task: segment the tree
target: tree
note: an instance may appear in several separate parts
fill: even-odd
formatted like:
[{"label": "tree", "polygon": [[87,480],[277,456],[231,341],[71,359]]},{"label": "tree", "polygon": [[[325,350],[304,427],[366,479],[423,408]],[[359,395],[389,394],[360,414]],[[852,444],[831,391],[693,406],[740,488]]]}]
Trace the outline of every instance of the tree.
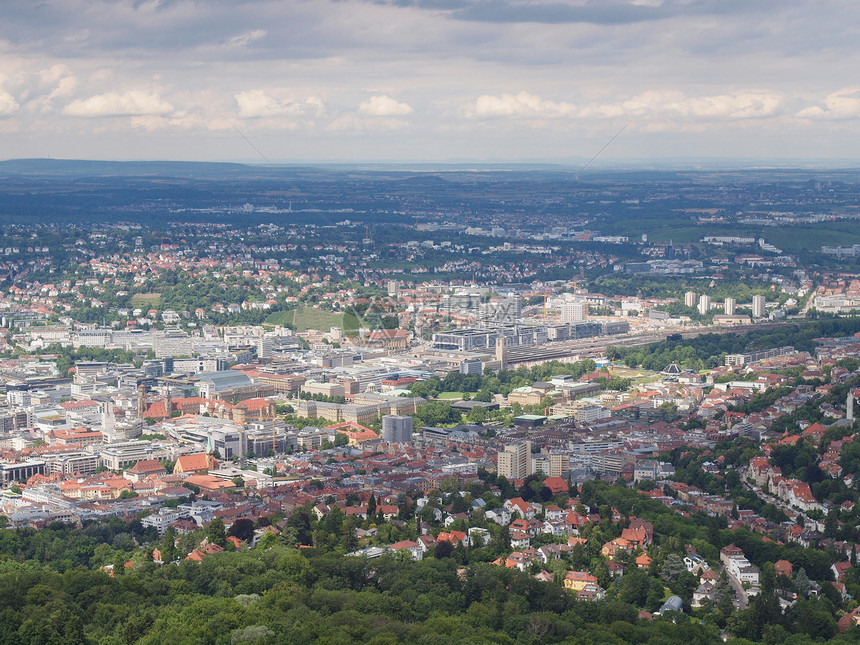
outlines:
[{"label": "tree", "polygon": [[458,423],[461,419],[461,414],[447,403],[443,401],[433,401],[416,406],[416,417],[420,424],[426,426],[433,426],[448,425]]},{"label": "tree", "polygon": [[235,537],[244,542],[248,543],[252,541],[254,536],[254,524],[252,520],[245,518],[241,518],[234,521],[228,531],[228,535]]},{"label": "tree", "polygon": [[168,563],[174,561],[176,557],[176,552],[175,543],[176,537],[173,528],[168,527],[165,533],[161,548],[161,558],[163,562]]},{"label": "tree", "polygon": [[679,578],[686,570],[683,560],[677,554],[673,553],[666,557],[661,568],[661,576],[668,582],[673,582]]},{"label": "tree", "polygon": [[795,585],[801,598],[808,598],[811,590],[811,583],[805,570],[802,566],[795,575]]},{"label": "tree", "polygon": [[715,598],[716,608],[724,620],[732,613],[734,608],[735,592],[728,579],[726,571],[724,569],[715,587]]},{"label": "tree", "polygon": [[223,547],[226,543],[226,533],[224,523],[220,518],[216,517],[210,522],[207,533],[210,543]]},{"label": "tree", "polygon": [[833,538],[837,537],[839,527],[837,513],[835,509],[833,509],[827,514],[824,527],[824,535],[828,538]]},{"label": "tree", "polygon": [[435,548],[435,558],[439,559],[450,558],[453,554],[454,550],[452,545],[448,540],[444,540],[436,543]]}]

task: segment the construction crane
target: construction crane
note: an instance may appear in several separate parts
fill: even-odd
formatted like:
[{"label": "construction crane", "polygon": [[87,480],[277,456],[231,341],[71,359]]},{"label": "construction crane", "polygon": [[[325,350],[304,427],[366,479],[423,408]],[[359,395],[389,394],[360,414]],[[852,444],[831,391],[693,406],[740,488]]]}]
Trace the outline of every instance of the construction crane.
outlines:
[{"label": "construction crane", "polygon": [[542,297],[544,302],[543,305],[543,314],[546,319],[547,315],[547,294],[535,293],[526,293],[525,296],[530,297]]}]

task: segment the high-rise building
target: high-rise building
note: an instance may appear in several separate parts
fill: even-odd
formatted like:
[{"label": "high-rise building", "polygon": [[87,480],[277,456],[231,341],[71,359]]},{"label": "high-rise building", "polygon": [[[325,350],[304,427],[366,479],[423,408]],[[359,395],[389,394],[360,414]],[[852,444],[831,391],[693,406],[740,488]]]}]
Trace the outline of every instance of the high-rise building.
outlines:
[{"label": "high-rise building", "polygon": [[736,307],[736,300],[730,297],[726,297],[724,303],[724,311],[726,315],[734,315]]},{"label": "high-rise building", "polygon": [[766,314],[766,300],[765,296],[759,295],[755,295],[752,299],[752,312],[754,318],[763,318]]},{"label": "high-rise building", "polygon": [[262,336],[257,341],[257,358],[271,358],[274,347],[274,338],[269,336]]},{"label": "high-rise building", "polygon": [[406,443],[412,441],[413,425],[413,417],[402,415],[384,415],[382,418],[382,431],[381,435],[383,440],[389,443]]},{"label": "high-rise building", "polygon": [[575,302],[566,302],[562,304],[561,311],[561,322],[566,323],[577,322],[586,320],[588,307],[587,303],[574,301]]},{"label": "high-rise building", "polygon": [[710,296],[704,294],[700,296],[698,304],[698,310],[701,315],[706,315],[710,311],[711,305],[711,300]]},{"label": "high-rise building", "polygon": [[498,452],[497,457],[498,464],[497,466],[498,474],[509,480],[516,479],[523,479],[532,474],[531,441],[525,441],[520,443],[505,446],[503,451]]},{"label": "high-rise building", "polygon": [[685,292],[685,306],[690,307],[696,307],[697,294],[694,292]]},{"label": "high-rise building", "polygon": [[853,391],[849,389],[846,400],[846,419],[850,421],[854,421],[854,396]]},{"label": "high-rise building", "polygon": [[399,294],[399,284],[397,280],[390,280],[388,283],[388,295],[396,298]]}]

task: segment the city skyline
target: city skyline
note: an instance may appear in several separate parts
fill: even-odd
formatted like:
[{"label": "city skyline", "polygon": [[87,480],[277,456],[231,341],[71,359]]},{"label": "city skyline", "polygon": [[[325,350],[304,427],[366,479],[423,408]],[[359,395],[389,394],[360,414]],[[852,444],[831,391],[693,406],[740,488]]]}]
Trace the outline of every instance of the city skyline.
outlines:
[{"label": "city skyline", "polygon": [[43,157],[109,159],[333,161],[588,160],[619,133],[600,160],[686,158],[851,159],[860,116],[860,91],[844,73],[860,64],[850,33],[859,11],[849,2],[726,3],[637,0],[630,2],[475,2],[467,0],[399,2],[207,3],[156,1],[146,2],[51,2],[0,8],[0,131],[4,158]]}]

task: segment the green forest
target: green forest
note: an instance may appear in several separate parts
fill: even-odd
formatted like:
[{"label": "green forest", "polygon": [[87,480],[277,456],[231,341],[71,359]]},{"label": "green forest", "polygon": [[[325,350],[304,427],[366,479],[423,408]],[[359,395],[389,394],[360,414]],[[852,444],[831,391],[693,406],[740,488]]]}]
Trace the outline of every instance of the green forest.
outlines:
[{"label": "green forest", "polygon": [[[402,643],[437,644],[460,643],[671,644],[752,643],[860,642],[860,628],[837,635],[838,600],[828,591],[821,598],[801,601],[781,614],[775,596],[789,582],[773,578],[771,562],[784,557],[816,579],[826,579],[831,559],[828,552],[769,542],[745,530],[727,531],[721,518],[685,517],[626,487],[588,482],[580,495],[607,518],[588,532],[589,551],[622,529],[611,521],[610,507],[651,520],[660,546],[652,572],[631,568],[621,580],[611,581],[600,557],[580,562],[607,584],[607,599],[595,602],[582,601],[557,582],[539,582],[526,573],[488,563],[504,548],[504,529],[486,548],[431,550],[420,563],[392,555],[374,559],[343,555],[355,546],[352,524],[331,516],[317,522],[308,506],[292,512],[281,535],[267,534],[255,549],[219,552],[198,562],[180,559],[203,537],[224,542],[224,524],[179,537],[175,550],[138,521],[128,523],[115,519],[78,528],[55,523],[42,530],[0,529],[0,642],[34,644],[149,644]],[[694,583],[687,571],[669,572],[687,543],[714,559],[717,548],[730,542],[737,544],[765,572],[763,591],[747,609],[733,611],[730,606],[640,619],[640,610],[655,611],[670,590],[688,600]],[[415,524],[411,522],[379,525],[387,540],[405,538]],[[161,564],[152,561],[152,546],[171,551],[180,561]],[[852,576],[850,590],[860,588]],[[115,576],[104,567],[112,563]]]}]

